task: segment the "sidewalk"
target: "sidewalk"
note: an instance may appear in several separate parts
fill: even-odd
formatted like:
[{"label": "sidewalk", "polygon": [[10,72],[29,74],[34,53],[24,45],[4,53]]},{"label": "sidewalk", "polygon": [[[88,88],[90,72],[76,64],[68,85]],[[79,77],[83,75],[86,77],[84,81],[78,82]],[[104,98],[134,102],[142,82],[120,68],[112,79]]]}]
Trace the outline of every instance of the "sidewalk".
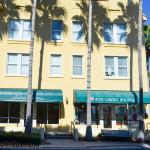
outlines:
[{"label": "sidewalk", "polygon": [[80,141],[76,142],[72,139],[47,139],[44,144],[40,145],[40,148],[57,149],[57,148],[60,149],[71,149],[69,148],[78,149],[122,149],[126,150],[133,149],[150,149],[150,144],[143,144],[128,142],[120,142],[104,141],[105,142],[100,141],[96,142],[92,142]]}]

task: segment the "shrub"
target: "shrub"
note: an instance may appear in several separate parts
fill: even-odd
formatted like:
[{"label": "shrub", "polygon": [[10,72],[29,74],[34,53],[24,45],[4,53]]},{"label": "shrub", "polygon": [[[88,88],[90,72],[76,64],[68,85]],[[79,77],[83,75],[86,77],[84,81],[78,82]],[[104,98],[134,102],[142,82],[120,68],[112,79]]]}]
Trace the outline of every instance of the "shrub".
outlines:
[{"label": "shrub", "polygon": [[33,133],[35,134],[31,133],[33,134],[28,134],[21,132],[12,132],[14,131],[10,132],[0,131],[0,143],[1,141],[4,142],[9,142],[7,141],[11,142],[9,141],[14,142],[22,143],[26,144],[24,143],[29,144],[34,144],[39,145],[41,141],[41,137],[40,134],[37,134]]}]

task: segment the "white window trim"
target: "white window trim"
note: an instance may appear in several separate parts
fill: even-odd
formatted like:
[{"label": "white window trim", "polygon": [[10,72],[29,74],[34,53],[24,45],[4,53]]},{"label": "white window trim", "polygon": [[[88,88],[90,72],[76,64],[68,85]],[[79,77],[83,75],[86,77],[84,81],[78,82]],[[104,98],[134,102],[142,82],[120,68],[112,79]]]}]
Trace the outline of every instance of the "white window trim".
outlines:
[{"label": "white window trim", "polygon": [[[6,75],[5,76],[13,76],[13,77],[16,76],[16,77],[21,77],[22,76],[22,77],[28,77],[29,75],[26,75],[26,74],[21,74],[21,66],[23,65],[21,64],[22,55],[29,55],[28,53],[7,53],[7,61],[6,61],[6,64],[7,64],[6,66]],[[14,55],[17,55],[17,58],[18,58],[17,60],[17,74],[8,74],[8,55],[11,55],[11,54],[13,55],[14,54]],[[18,65],[19,64],[19,66]],[[19,57],[19,58],[18,58]]]},{"label": "white window trim", "polygon": [[[104,45],[105,43],[108,44],[127,44],[127,24],[125,23],[117,23],[119,24],[113,23],[105,23],[103,24],[103,28],[104,30],[104,26],[107,24],[112,25],[113,30],[112,28],[113,32],[112,30],[113,34],[113,39],[114,41],[113,42],[109,42],[105,41],[104,37],[103,35]],[[126,27],[126,29],[124,33],[126,34],[126,42],[117,42],[117,25],[125,25]],[[105,32],[103,29],[103,34],[104,36]]]},{"label": "white window trim", "polygon": [[[62,34],[63,30],[63,21],[61,20],[52,20],[51,23],[51,39],[50,37],[51,40],[49,41],[54,42],[63,42],[63,32]],[[53,30],[56,31],[61,31],[61,40],[53,40],[52,37],[52,30],[53,32],[52,27],[52,23],[54,22],[61,22],[61,26],[62,30]]]},{"label": "white window trim", "polygon": [[[71,30],[72,28],[71,37],[71,42],[74,43],[84,43],[84,37],[83,33],[84,29],[83,22],[77,21],[72,21],[72,25]],[[73,41],[73,22],[77,22],[82,24],[82,40],[80,41]]]},{"label": "white window trim", "polygon": [[[72,78],[85,78],[84,75],[84,56],[82,55],[72,55]],[[73,66],[74,68],[73,63],[73,58],[74,56],[78,56],[82,57],[82,66],[81,64],[82,70],[82,75],[74,75],[73,72]]]},{"label": "white window trim", "polygon": [[[63,77],[62,72],[63,68],[62,63],[62,54],[50,54],[50,71],[49,70],[50,74],[50,77],[57,77],[55,78],[59,77],[57,78],[62,77]],[[52,64],[51,59],[52,61],[52,56],[60,56],[61,63],[60,68],[61,66],[61,74],[59,75],[52,75],[51,72],[52,65],[51,64]]]},{"label": "white window trim", "polygon": [[[128,56],[104,56],[104,79],[129,79],[129,69]],[[113,76],[105,76],[105,68],[106,66],[105,61],[105,57],[114,57],[114,74],[117,74],[117,75]],[[127,76],[118,76],[118,63],[118,57],[126,57],[127,59],[127,66],[124,67],[127,67]],[[123,67],[122,65],[121,67]]]},{"label": "white window trim", "polygon": [[23,37],[23,21],[30,21],[31,23],[31,20],[23,19],[10,19],[9,22],[9,31],[10,33],[10,22],[14,20],[22,22],[21,23],[21,25],[19,31],[19,38],[17,39],[9,38],[9,33],[8,34],[7,40],[10,41],[31,41],[31,39],[23,39],[22,35]]}]

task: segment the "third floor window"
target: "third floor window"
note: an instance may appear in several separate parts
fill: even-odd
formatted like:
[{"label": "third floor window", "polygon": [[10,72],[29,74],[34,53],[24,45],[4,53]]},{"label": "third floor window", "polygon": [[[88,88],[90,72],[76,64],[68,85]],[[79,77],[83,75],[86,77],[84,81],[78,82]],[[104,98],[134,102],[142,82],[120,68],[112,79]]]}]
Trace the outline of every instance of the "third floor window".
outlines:
[{"label": "third floor window", "polygon": [[81,22],[77,22],[73,21],[72,26],[72,42],[83,42],[83,23]]},{"label": "third floor window", "polygon": [[51,33],[52,31],[51,36],[51,40],[54,41],[62,41],[62,21],[52,21],[52,29]]},{"label": "third floor window", "polygon": [[115,43],[126,43],[126,24],[104,24],[104,42]]},{"label": "third floor window", "polygon": [[9,39],[16,40],[30,40],[31,36],[31,21],[29,20],[10,20],[9,29]]}]

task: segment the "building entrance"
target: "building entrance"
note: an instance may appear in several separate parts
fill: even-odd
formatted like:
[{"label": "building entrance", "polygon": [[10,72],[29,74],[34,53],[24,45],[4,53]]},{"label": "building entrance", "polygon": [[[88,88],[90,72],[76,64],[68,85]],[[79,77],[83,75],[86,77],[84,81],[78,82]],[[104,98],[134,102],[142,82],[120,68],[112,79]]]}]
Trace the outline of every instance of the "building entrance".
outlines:
[{"label": "building entrance", "polygon": [[104,128],[112,128],[112,107],[109,105],[105,105],[107,106],[103,106],[103,114],[104,124]]}]

